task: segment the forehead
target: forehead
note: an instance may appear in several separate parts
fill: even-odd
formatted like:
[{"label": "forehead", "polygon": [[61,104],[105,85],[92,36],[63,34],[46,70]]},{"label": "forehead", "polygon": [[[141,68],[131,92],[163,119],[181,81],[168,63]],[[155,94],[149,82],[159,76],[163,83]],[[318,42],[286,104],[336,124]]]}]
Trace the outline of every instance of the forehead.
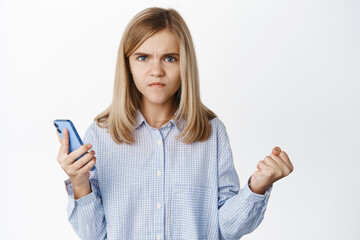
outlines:
[{"label": "forehead", "polygon": [[137,50],[137,51],[146,52],[178,52],[179,50],[179,46],[177,41],[175,37],[169,30],[165,29],[156,33],[141,44]]}]

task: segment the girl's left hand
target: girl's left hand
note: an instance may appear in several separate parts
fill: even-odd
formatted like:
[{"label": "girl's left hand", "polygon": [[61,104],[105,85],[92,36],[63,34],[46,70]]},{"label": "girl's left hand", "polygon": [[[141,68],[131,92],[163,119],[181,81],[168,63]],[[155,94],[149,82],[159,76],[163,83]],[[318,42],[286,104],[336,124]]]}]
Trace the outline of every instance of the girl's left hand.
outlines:
[{"label": "girl's left hand", "polygon": [[263,160],[259,162],[257,166],[258,170],[251,176],[250,184],[250,188],[252,192],[260,194],[264,194],[269,187],[275,182],[280,179],[289,175],[294,169],[294,168],[287,154],[283,151],[281,151],[280,147],[274,147],[270,156],[266,156]]}]

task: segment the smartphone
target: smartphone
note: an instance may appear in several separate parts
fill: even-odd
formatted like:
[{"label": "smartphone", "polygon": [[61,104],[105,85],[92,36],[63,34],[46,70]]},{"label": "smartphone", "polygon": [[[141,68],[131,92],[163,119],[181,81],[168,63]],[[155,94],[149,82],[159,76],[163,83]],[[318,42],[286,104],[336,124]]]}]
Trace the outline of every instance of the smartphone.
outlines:
[{"label": "smartphone", "polygon": [[[74,125],[71,120],[65,119],[57,119],[53,121],[53,123],[59,134],[62,140],[63,136],[63,130],[65,127],[68,131],[69,135],[69,153],[77,149],[83,145],[83,143]],[[76,161],[77,160],[86,154],[85,152],[83,155],[82,155],[74,161]],[[95,166],[93,166],[93,168],[89,171],[93,171],[95,168]]]}]

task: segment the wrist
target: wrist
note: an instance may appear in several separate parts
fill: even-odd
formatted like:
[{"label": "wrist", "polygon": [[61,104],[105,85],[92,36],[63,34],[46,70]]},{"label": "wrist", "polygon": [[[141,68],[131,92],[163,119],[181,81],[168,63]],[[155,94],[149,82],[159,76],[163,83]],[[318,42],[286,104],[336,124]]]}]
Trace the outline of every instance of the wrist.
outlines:
[{"label": "wrist", "polygon": [[86,187],[86,186],[90,184],[89,181],[89,179],[83,179],[75,177],[73,178],[69,177],[70,180],[72,184],[73,188],[77,188],[77,189]]},{"label": "wrist", "polygon": [[74,199],[78,199],[87,195],[92,192],[91,186],[89,180],[87,183],[81,184],[73,184]]},{"label": "wrist", "polygon": [[253,177],[252,175],[250,179],[249,177],[248,185],[251,191],[257,194],[259,194],[264,195],[267,190],[269,186],[263,186],[259,185],[256,181],[252,179]]}]

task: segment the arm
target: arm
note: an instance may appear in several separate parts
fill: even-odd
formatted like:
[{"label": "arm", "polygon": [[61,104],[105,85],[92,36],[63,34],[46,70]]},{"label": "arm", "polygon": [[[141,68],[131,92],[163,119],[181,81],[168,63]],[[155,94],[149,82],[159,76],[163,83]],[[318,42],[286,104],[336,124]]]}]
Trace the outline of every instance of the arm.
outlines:
[{"label": "arm", "polygon": [[[88,172],[89,176],[89,180],[84,186],[74,186],[71,181],[70,178],[65,181],[65,185],[68,195],[69,203],[68,201],[67,211],[68,219],[77,235],[82,239],[88,240],[92,239],[97,240],[105,239],[107,234],[106,231],[106,222],[102,202],[101,193],[99,187],[97,172],[97,168],[94,169],[96,170]],[[83,140],[84,144],[91,143],[94,150],[96,147],[96,143],[94,139],[95,123],[94,123],[87,129]]]},{"label": "arm", "polygon": [[89,181],[91,189],[90,193],[78,199],[74,199],[73,187],[71,182],[69,178],[65,181],[66,189],[68,193],[68,198],[69,200],[67,210],[68,219],[77,235],[82,239],[91,239],[98,240],[106,238],[106,224],[104,212],[96,174],[96,169],[90,172],[90,177]]},{"label": "arm", "polygon": [[272,189],[272,185],[267,189],[264,195],[252,192],[247,183],[244,188],[240,189],[239,179],[234,166],[229,140],[225,127],[219,120],[218,139],[218,204],[220,239],[239,239],[244,235],[250,233],[256,229],[263,219],[270,194]]}]

